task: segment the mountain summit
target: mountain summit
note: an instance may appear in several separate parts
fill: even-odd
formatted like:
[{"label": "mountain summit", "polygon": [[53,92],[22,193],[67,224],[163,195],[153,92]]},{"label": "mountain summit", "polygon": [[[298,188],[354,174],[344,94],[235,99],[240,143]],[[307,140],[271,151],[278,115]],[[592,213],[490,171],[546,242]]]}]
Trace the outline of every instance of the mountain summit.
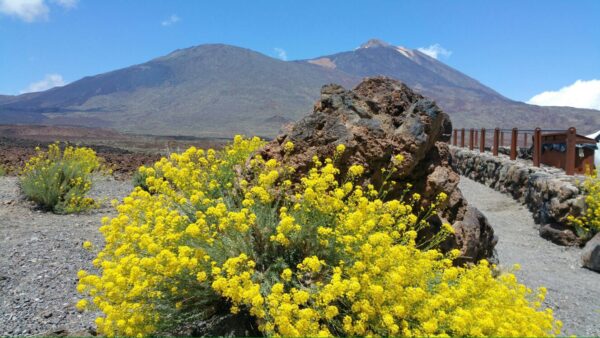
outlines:
[{"label": "mountain summit", "polygon": [[382,47],[388,47],[391,45],[390,44],[384,41],[377,39],[371,39],[366,42],[362,44],[361,45],[359,48],[363,48]]},{"label": "mountain summit", "polygon": [[451,116],[454,125],[458,127],[521,127],[564,128],[572,125],[584,131],[600,123],[600,113],[595,110],[534,106],[510,100],[464,74],[418,51],[389,44],[380,40],[372,39],[353,50],[307,60],[293,61],[282,61],[248,49],[222,44],[210,44],[181,49],[141,64],[94,76],[86,77],[62,87],[58,87],[42,92],[11,96],[0,96],[0,122],[8,123],[65,124],[112,128],[126,132],[165,135],[188,135],[208,137],[230,137],[237,133],[270,137],[277,135],[282,124],[297,120],[309,112],[323,84],[337,83],[349,88],[359,83],[363,77],[386,76],[402,81],[422,94],[436,100],[439,106]]}]

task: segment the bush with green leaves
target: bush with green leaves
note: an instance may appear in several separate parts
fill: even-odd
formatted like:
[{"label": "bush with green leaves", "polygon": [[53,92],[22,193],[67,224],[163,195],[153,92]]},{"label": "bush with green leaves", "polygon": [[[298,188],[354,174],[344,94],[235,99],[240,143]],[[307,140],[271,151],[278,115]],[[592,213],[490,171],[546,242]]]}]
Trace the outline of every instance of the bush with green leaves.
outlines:
[{"label": "bush with green leaves", "polygon": [[48,146],[48,150],[42,150],[36,147],[36,154],[26,164],[20,175],[20,186],[22,191],[28,199],[37,203],[42,209],[59,213],[68,213],[81,212],[96,207],[99,203],[86,196],[92,185],[91,174],[102,169],[101,161],[91,148],[66,146],[62,151],[58,142]]},{"label": "bush with green leaves", "polygon": [[142,171],[138,170],[133,174],[132,181],[133,187],[139,187],[143,190],[145,191],[149,191],[149,188],[146,182],[146,180],[148,176],[145,171]]}]

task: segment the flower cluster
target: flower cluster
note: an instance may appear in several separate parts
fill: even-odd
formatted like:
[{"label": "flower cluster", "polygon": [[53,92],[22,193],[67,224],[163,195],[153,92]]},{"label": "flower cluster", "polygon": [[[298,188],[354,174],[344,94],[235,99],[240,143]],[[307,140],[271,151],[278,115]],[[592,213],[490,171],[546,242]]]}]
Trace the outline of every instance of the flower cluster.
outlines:
[{"label": "flower cluster", "polygon": [[[354,335],[471,335],[538,336],[559,333],[561,323],[553,319],[551,310],[540,309],[545,290],[535,292],[521,285],[510,272],[494,277],[497,271],[485,261],[470,267],[453,267],[453,259],[459,255],[457,249],[444,255],[436,247],[453,229],[449,224],[427,240],[417,239],[419,230],[427,226],[426,218],[435,210],[419,211],[417,195],[385,201],[372,185],[357,183],[365,168],[354,166],[345,181],[339,181],[340,173],[333,160],[313,158],[314,166],[306,176],[292,182],[293,169],[252,154],[264,143],[258,139],[235,137],[233,144],[220,151],[189,149],[182,154],[174,154],[140,170],[146,177],[147,191],[138,188],[117,207],[119,216],[104,220],[101,229],[107,243],[94,262],[100,273],[79,272],[78,292],[89,295],[77,304],[78,309],[99,309],[103,314],[95,320],[99,331],[106,335],[146,335],[168,332],[179,325],[210,317],[217,306],[225,304],[231,313],[250,315],[265,335],[307,336]],[[293,143],[285,144],[286,153],[293,149]],[[393,166],[403,159],[396,157],[389,165]],[[344,145],[339,145],[336,152],[344,152]]]},{"label": "flower cluster", "polygon": [[78,147],[66,146],[62,151],[58,142],[48,146],[47,152],[36,147],[36,155],[27,162],[21,174],[20,186],[27,198],[39,204],[42,208],[60,213],[69,213],[83,211],[94,207],[98,204],[92,199],[85,196],[91,187],[91,173],[98,171],[102,168],[100,161],[93,150],[85,147]]},{"label": "flower cluster", "polygon": [[582,187],[585,194],[585,209],[582,215],[578,217],[575,217],[571,215],[568,216],[568,221],[577,229],[580,236],[586,238],[590,238],[596,233],[600,232],[600,177],[596,171],[591,171],[587,173],[585,181],[583,183]]}]

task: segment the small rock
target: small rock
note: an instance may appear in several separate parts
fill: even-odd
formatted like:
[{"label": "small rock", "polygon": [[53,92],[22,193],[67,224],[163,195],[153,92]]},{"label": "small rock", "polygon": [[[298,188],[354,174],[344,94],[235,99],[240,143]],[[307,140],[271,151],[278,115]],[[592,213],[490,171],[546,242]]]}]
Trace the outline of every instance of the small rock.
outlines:
[{"label": "small rock", "polygon": [[540,227],[539,233],[542,238],[549,240],[554,243],[559,245],[566,246],[581,246],[581,239],[574,233],[572,229],[565,226],[559,223],[551,223],[549,224],[545,224]]},{"label": "small rock", "polygon": [[588,241],[583,249],[582,256],[582,262],[583,266],[587,268],[595,271],[600,272],[600,233],[597,233],[593,238]]}]

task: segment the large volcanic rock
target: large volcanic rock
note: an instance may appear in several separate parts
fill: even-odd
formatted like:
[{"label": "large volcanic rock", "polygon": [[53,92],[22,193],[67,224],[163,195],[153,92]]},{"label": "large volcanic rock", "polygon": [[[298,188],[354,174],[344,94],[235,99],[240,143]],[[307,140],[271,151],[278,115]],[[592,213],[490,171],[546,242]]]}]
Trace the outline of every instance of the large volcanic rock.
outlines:
[{"label": "large volcanic rock", "polygon": [[[455,247],[460,248],[467,261],[491,258],[496,241],[491,227],[484,216],[473,207],[467,207],[467,202],[458,188],[459,176],[450,166],[451,159],[447,143],[450,138],[452,129],[449,117],[432,101],[416,93],[402,83],[388,78],[378,77],[365,79],[353,91],[334,84],[324,86],[321,91],[321,97],[316,103],[312,113],[288,128],[288,130],[262,149],[261,155],[266,158],[275,158],[296,168],[296,172],[306,172],[311,165],[313,156],[332,157],[338,144],[345,144],[346,150],[337,163],[343,177],[352,164],[361,164],[366,168],[364,177],[377,187],[383,181],[382,168],[389,168],[392,156],[402,154],[405,159],[391,179],[401,183],[396,191],[392,191],[386,198],[399,198],[406,183],[413,184],[412,190],[421,194],[425,207],[441,192],[445,192],[449,197],[439,214],[429,219],[434,230],[444,222],[449,222],[455,229],[456,235],[444,244],[445,248]],[[294,151],[284,157],[283,145],[289,141],[294,143]]]}]

